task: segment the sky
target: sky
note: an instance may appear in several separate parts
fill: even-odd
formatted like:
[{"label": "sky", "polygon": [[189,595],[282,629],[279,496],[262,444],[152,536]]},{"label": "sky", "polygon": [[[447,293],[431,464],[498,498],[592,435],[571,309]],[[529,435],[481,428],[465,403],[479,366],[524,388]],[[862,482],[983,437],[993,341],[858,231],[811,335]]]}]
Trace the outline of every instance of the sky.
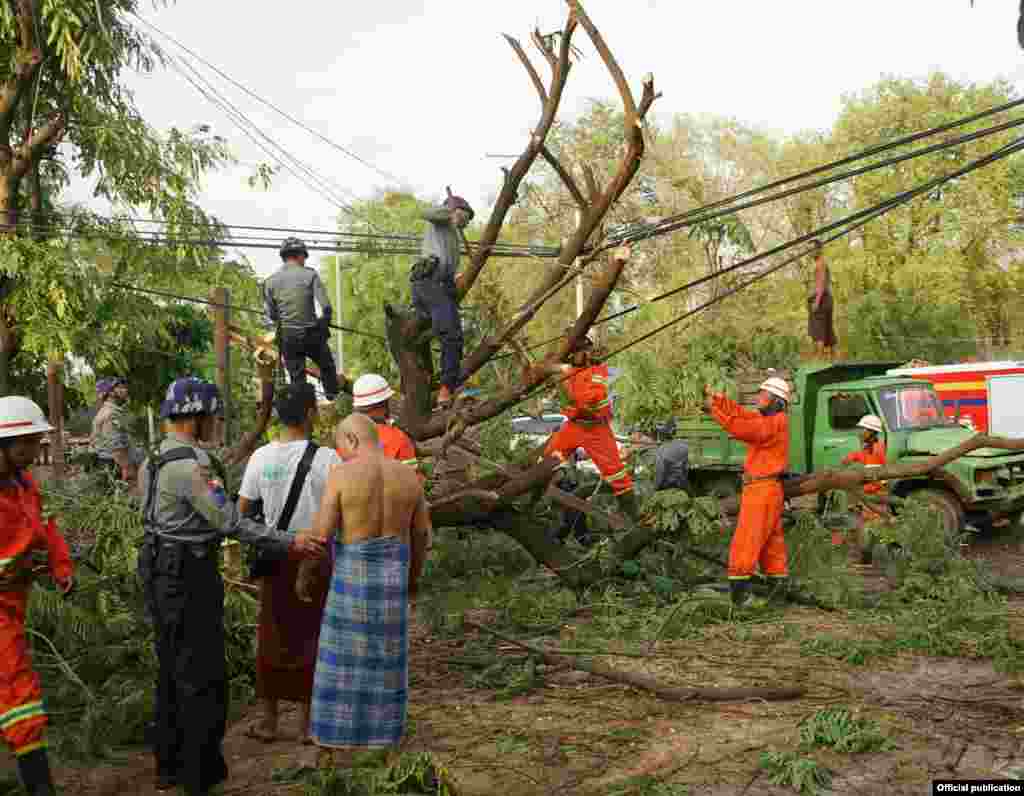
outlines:
[{"label": "sky", "polygon": [[[521,39],[546,80],[547,66],[528,42],[530,30],[553,31],[564,26],[567,5],[560,0],[484,0],[387,0],[375,3],[326,3],[321,0],[292,0],[285,6],[241,0],[179,0],[173,5],[144,12],[147,19],[242,84],[427,199],[442,200],[446,184],[467,198],[484,218],[501,182],[499,167],[511,161],[487,157],[521,153],[539,116],[539,98],[502,33]],[[1016,42],[1017,2],[1003,0],[927,0],[778,0],[774,2],[667,0],[587,0],[585,8],[613,51],[639,99],[642,77],[651,72],[662,95],[653,108],[657,119],[683,113],[725,115],[784,135],[811,129],[828,130],[839,113],[843,94],[862,91],[883,76],[918,77],[938,68],[958,79],[981,83],[1003,77],[1020,88],[1024,75],[1024,54]],[[143,116],[158,130],[207,123],[228,141],[240,164],[207,177],[199,202],[224,223],[335,230],[339,206],[286,172],[276,176],[269,191],[252,190],[245,180],[267,156],[177,72],[169,70],[128,78]],[[347,200],[370,197],[393,182],[289,122],[162,40],[167,50],[190,61],[271,138],[310,165]],[[614,85],[582,28],[573,37],[584,58],[572,68],[560,118],[569,119],[585,110],[590,99],[618,99]],[[247,250],[246,254],[261,277],[280,264],[275,250]],[[75,186],[76,199],[88,198],[88,186]]]}]

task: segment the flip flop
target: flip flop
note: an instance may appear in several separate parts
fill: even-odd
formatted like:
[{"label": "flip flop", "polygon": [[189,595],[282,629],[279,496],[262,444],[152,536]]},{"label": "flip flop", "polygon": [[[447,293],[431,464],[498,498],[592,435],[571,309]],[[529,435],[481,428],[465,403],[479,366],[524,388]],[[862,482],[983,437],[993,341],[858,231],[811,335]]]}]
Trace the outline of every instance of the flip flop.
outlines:
[{"label": "flip flop", "polygon": [[267,744],[275,742],[279,739],[276,733],[270,734],[260,728],[259,723],[253,723],[246,728],[244,735],[248,738],[255,739]]}]

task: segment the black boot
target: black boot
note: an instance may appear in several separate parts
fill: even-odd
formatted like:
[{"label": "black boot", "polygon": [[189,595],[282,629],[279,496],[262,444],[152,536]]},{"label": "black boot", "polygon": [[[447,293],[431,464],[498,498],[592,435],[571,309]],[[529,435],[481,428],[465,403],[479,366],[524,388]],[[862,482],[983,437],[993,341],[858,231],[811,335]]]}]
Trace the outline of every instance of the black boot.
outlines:
[{"label": "black boot", "polygon": [[616,496],[616,500],[619,508],[635,525],[640,522],[640,512],[638,502],[635,494],[632,490]]},{"label": "black boot", "polygon": [[739,608],[743,607],[749,602],[751,594],[751,584],[749,580],[730,580],[729,585],[732,602],[734,606]]},{"label": "black boot", "polygon": [[790,585],[788,577],[771,578],[772,591],[769,597],[769,602],[773,604],[782,604],[787,602],[786,595],[789,590]]},{"label": "black boot", "polygon": [[39,748],[17,758],[19,774],[29,796],[56,796],[49,765],[48,756],[45,748]]}]

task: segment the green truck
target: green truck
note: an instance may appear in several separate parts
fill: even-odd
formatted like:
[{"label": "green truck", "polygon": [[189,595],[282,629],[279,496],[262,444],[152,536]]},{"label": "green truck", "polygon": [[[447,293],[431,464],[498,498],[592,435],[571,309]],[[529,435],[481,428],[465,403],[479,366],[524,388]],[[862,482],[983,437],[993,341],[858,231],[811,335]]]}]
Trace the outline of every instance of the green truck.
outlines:
[{"label": "green truck", "polygon": [[[843,457],[860,447],[858,422],[864,414],[875,414],[883,420],[888,463],[908,463],[936,455],[972,437],[974,432],[945,416],[941,402],[930,384],[912,378],[885,376],[886,371],[900,367],[901,363],[867,362],[804,366],[793,377],[794,394],[790,409],[790,473],[801,475],[842,466]],[[939,509],[947,530],[960,530],[967,522],[979,527],[1004,518],[1019,520],[1024,506],[1024,453],[987,448],[979,449],[926,476],[887,482],[890,493],[904,498],[912,493]],[[677,436],[689,444],[689,480],[696,494],[730,495],[738,493],[746,446],[728,436],[709,416],[679,423]]]}]

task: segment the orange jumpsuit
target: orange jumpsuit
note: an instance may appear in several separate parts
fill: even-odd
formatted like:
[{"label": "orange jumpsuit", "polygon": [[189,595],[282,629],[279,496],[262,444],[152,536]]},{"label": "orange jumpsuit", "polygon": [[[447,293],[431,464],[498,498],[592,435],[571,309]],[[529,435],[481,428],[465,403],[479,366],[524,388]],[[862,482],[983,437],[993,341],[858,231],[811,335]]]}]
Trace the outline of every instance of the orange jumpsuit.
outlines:
[{"label": "orange jumpsuit", "polygon": [[712,398],[711,414],[727,433],[748,446],[744,469],[744,480],[738,524],[731,543],[728,564],[729,580],[749,580],[759,562],[763,575],[782,578],[788,576],[787,552],[782,525],[784,497],[781,476],[787,467],[789,444],[788,419],[784,411],[768,416],[744,408],[721,394]]},{"label": "orange jumpsuit", "polygon": [[569,376],[563,383],[568,399],[565,414],[569,419],[547,442],[544,452],[545,457],[556,453],[563,458],[582,446],[595,464],[606,482],[610,484],[615,495],[625,494],[633,489],[633,481],[623,462],[610,425],[612,415],[607,387],[609,375],[607,365],[599,364],[584,368],[572,368]]},{"label": "orange jumpsuit", "polygon": [[41,510],[41,495],[30,474],[22,473],[21,481],[0,487],[0,729],[6,742],[15,755],[20,756],[45,746],[44,734],[47,723],[39,677],[33,669],[24,627],[29,589],[34,578],[32,552],[38,549],[47,553],[50,573],[59,584],[66,584],[72,575],[73,568],[68,547],[52,519],[44,523]]},{"label": "orange jumpsuit", "polygon": [[[871,465],[884,465],[886,461],[886,448],[884,442],[879,440],[867,450],[863,449],[850,453],[842,460],[842,464],[860,463],[866,466]],[[863,491],[867,494],[874,494],[882,491],[884,485],[880,482],[874,482],[863,485]]]},{"label": "orange jumpsuit", "polygon": [[[882,465],[886,464],[886,447],[884,442],[880,440],[872,445],[870,449],[863,449],[850,453],[842,460],[843,464]],[[874,508],[862,504],[859,509],[863,522],[884,519],[885,515]],[[878,494],[884,491],[884,484],[880,482],[873,482],[863,485],[862,489],[865,494]],[[832,537],[833,544],[839,545],[845,542],[845,535],[838,532],[833,532]]]}]

